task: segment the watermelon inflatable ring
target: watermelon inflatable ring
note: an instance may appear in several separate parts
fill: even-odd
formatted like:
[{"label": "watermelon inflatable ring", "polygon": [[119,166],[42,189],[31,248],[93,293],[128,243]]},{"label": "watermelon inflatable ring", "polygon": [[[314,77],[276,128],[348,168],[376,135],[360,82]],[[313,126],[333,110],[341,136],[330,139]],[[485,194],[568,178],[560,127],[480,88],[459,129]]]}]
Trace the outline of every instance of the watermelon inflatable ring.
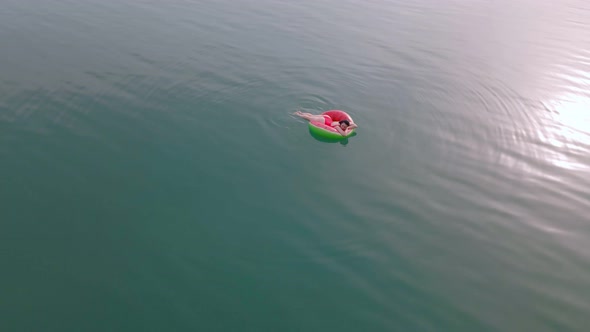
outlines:
[{"label": "watermelon inflatable ring", "polygon": [[328,125],[326,123],[334,122],[338,122],[343,120],[347,120],[351,125],[354,123],[351,117],[346,112],[339,110],[330,110],[321,114],[326,120],[321,122],[319,121],[311,120],[309,123],[309,128],[311,133],[325,138],[332,139],[341,139],[349,137],[355,132],[355,129],[349,130],[346,136],[344,136],[338,132],[335,128]]}]

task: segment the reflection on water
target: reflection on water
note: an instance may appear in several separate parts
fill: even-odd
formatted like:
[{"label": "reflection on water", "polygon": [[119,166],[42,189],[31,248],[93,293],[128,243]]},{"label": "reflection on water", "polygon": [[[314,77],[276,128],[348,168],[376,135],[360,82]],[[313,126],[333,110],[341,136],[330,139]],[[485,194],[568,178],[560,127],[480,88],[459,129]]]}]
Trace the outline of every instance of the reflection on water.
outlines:
[{"label": "reflection on water", "polygon": [[559,97],[545,104],[550,112],[550,113],[541,134],[544,141],[551,145],[553,153],[549,153],[547,156],[548,161],[556,165],[567,169],[576,170],[588,170],[590,167],[590,159],[587,154],[590,149],[590,98],[570,93]]}]

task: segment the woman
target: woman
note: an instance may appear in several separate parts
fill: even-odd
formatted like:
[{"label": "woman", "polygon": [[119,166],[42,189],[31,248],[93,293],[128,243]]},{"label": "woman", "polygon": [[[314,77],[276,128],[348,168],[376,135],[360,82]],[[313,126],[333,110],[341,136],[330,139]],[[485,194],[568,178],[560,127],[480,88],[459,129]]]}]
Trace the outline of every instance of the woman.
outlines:
[{"label": "woman", "polygon": [[357,125],[348,121],[349,120],[334,121],[327,115],[316,115],[309,113],[305,113],[297,110],[294,114],[311,122],[318,122],[323,123],[328,126],[334,127],[342,136],[347,136],[353,129],[357,128]]}]

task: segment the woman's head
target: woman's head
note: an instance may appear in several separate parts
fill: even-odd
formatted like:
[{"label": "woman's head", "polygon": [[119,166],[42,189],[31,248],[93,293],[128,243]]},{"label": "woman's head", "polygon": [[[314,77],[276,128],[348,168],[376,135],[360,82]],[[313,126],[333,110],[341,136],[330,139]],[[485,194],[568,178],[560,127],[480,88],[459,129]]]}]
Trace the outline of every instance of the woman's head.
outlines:
[{"label": "woman's head", "polygon": [[342,129],[345,130],[350,126],[350,122],[347,120],[343,120],[339,121],[339,124]]}]

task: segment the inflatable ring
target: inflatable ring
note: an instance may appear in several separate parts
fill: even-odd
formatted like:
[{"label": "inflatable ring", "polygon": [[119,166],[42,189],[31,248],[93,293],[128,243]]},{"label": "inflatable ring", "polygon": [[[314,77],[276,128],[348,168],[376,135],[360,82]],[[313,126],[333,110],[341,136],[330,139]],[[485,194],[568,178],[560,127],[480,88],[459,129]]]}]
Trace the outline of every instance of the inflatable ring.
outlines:
[{"label": "inflatable ring", "polygon": [[[323,122],[309,121],[309,128],[311,133],[325,138],[334,139],[341,139],[349,137],[353,134],[355,130],[350,130],[346,136],[342,136],[336,129],[332,127],[327,125]],[[352,125],[353,121],[352,119],[346,112],[339,110],[330,110],[321,114],[329,116],[334,123],[334,121],[338,122],[344,120],[348,120]]]}]

